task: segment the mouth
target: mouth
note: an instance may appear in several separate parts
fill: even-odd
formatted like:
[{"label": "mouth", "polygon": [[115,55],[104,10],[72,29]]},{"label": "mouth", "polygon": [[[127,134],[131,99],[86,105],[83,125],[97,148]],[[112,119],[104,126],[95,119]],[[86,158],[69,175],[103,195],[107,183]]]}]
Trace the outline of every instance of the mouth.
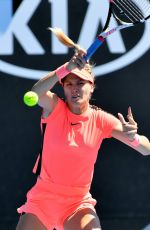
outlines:
[{"label": "mouth", "polygon": [[75,102],[79,100],[80,98],[80,96],[78,95],[73,95],[71,98],[72,101]]}]

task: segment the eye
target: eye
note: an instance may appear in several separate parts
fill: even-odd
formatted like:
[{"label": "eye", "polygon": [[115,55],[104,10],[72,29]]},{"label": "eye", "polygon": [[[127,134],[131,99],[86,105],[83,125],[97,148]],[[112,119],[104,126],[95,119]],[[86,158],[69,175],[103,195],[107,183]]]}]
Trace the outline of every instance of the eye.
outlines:
[{"label": "eye", "polygon": [[80,81],[82,82],[77,83],[80,85],[84,85],[84,82]]},{"label": "eye", "polygon": [[68,82],[64,85],[69,86],[73,85],[69,82]]}]

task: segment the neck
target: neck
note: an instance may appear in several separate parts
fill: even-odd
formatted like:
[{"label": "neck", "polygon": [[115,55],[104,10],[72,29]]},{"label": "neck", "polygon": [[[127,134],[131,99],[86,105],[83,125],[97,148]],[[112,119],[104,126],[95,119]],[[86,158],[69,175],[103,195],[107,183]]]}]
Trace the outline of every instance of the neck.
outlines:
[{"label": "neck", "polygon": [[83,114],[89,107],[89,103],[86,104],[82,105],[81,105],[78,107],[70,106],[68,105],[69,110],[73,113],[79,115]]}]

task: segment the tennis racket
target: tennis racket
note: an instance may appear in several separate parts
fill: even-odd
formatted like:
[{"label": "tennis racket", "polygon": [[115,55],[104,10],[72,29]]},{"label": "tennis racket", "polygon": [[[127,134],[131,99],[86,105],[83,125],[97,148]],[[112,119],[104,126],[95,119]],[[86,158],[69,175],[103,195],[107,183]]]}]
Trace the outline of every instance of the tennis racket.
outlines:
[{"label": "tennis racket", "polygon": [[[139,23],[144,23],[149,17],[150,19],[150,0],[109,0],[109,9],[107,19],[104,27],[102,31],[97,37],[95,40],[87,50],[87,54],[83,58],[87,61],[103,43],[107,37],[116,31],[124,29],[130,27],[134,26]],[[112,16],[113,17],[117,20],[118,24],[119,25],[111,29],[109,29],[109,24],[111,20]]]}]

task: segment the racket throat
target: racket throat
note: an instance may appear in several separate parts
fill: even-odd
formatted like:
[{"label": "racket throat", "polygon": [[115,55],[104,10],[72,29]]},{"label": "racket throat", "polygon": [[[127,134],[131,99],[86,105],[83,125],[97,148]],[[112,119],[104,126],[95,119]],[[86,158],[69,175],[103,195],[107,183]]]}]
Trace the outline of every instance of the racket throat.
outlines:
[{"label": "racket throat", "polygon": [[99,35],[98,34],[97,38],[99,41],[104,42],[105,38],[103,36]]}]

